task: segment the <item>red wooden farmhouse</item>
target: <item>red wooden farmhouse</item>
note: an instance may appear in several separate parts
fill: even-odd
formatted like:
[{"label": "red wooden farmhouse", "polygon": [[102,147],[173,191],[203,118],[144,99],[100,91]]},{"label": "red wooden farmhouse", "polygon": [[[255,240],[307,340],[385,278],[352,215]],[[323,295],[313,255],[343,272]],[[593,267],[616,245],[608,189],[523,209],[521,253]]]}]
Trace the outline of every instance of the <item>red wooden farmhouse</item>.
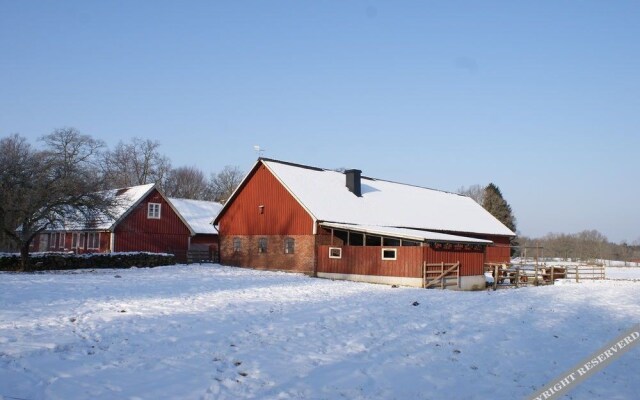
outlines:
[{"label": "red wooden farmhouse", "polygon": [[485,286],[483,264],[487,262],[508,262],[510,257],[510,240],[515,234],[469,197],[461,195],[361,176],[360,170],[336,171],[262,158],[257,162],[214,220],[220,235],[220,260],[222,264],[264,269],[296,271],[319,277],[413,286],[454,286],[461,289],[479,289]]},{"label": "red wooden farmhouse", "polygon": [[109,217],[105,215],[90,221],[61,224],[38,235],[33,242],[33,251],[72,251],[76,253],[97,253],[142,251],[174,254],[179,261],[185,261],[193,239],[198,244],[208,246],[217,245],[217,233],[212,226],[202,227],[203,212],[210,223],[221,207],[219,203],[203,202],[209,205],[193,204],[192,201],[176,199],[172,202],[166,198],[154,184],[143,185],[113,190],[111,194],[118,200],[117,205]]}]

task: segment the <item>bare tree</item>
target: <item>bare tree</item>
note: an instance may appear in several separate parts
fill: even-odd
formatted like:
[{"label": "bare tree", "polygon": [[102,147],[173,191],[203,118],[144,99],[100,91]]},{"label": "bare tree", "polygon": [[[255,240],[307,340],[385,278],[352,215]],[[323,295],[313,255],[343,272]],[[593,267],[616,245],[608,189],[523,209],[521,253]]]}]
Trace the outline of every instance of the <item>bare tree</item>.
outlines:
[{"label": "bare tree", "polygon": [[98,152],[103,147],[101,143],[70,128],[64,128],[42,138],[46,146],[44,150],[35,149],[25,139],[17,134],[0,140],[0,228],[5,236],[13,241],[21,252],[21,270],[29,270],[29,246],[37,234],[53,226],[71,222],[90,219],[101,213],[109,213],[115,201],[102,194],[95,192],[100,176],[96,167]]},{"label": "bare tree", "polygon": [[458,193],[472,198],[474,200],[479,204],[482,205],[484,200],[485,189],[486,187],[478,184],[474,184],[466,188],[463,186],[458,189]]},{"label": "bare tree", "polygon": [[211,191],[213,192],[214,200],[224,204],[242,181],[244,174],[237,166],[225,166],[223,170],[216,174],[212,174],[210,180]]},{"label": "bare tree", "polygon": [[172,167],[169,158],[159,152],[160,143],[149,139],[133,138],[131,143],[119,142],[115,149],[106,153],[104,159],[104,168],[108,187],[104,188],[125,187],[139,185],[150,183],[162,182],[165,177]]},{"label": "bare tree", "polygon": [[164,193],[168,196],[173,197],[200,200],[213,200],[214,196],[210,186],[205,177],[204,173],[194,165],[193,167],[181,167],[170,170],[163,184]]}]

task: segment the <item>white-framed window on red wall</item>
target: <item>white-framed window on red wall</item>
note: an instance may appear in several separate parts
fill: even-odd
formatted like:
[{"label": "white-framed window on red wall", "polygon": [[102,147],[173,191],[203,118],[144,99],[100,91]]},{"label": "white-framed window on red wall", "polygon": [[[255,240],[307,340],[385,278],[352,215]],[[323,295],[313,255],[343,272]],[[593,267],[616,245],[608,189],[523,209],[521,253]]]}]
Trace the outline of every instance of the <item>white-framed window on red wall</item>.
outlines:
[{"label": "white-framed window on red wall", "polygon": [[84,247],[84,233],[80,232],[73,232],[72,234],[72,238],[71,249],[83,249]]},{"label": "white-framed window on red wall", "polygon": [[99,249],[100,247],[100,233],[98,232],[90,232],[88,233],[87,234],[87,249]]},{"label": "white-framed window on red wall", "polygon": [[49,234],[49,249],[54,250],[58,247],[58,242],[59,234],[56,232]]},{"label": "white-framed window on red wall", "polygon": [[147,214],[148,219],[160,219],[161,217],[161,204],[159,203],[148,203],[148,216]]}]

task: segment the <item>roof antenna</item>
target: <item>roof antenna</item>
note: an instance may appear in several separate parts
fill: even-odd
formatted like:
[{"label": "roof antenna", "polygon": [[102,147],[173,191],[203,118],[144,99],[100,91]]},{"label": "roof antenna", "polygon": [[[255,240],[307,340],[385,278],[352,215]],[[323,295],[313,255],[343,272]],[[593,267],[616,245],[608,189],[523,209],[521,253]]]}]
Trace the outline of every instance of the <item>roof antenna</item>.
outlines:
[{"label": "roof antenna", "polygon": [[262,148],[258,145],[254,145],[254,150],[257,154],[259,158],[261,158],[263,154],[265,151],[266,150]]}]

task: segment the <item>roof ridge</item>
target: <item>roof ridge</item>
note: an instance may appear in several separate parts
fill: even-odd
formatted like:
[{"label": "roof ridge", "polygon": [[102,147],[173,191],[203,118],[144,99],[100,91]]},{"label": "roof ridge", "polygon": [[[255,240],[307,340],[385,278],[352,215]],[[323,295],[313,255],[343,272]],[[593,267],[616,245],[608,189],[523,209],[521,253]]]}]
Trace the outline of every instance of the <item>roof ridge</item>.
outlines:
[{"label": "roof ridge", "polygon": [[[378,178],[362,175],[360,179],[366,179],[376,181],[384,182],[411,187],[428,190],[449,194],[455,195],[463,197],[469,197],[462,194],[454,192],[438,189],[412,184],[401,182],[385,179]],[[343,172],[332,169],[317,167],[291,162],[268,158],[260,157],[259,160],[263,161],[279,163],[285,165],[318,171],[325,172],[332,172],[343,173]]]}]

